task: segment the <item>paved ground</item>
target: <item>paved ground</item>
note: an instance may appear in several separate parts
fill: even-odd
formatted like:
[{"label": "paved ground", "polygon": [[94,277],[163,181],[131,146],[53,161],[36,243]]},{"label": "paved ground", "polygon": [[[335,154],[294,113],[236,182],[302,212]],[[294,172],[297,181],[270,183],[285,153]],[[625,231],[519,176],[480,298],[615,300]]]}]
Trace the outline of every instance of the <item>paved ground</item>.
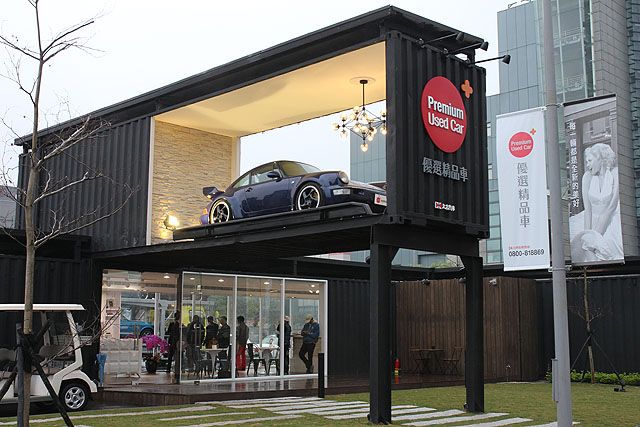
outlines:
[{"label": "paved ground", "polygon": [[[144,416],[145,420],[159,426],[202,427],[253,424],[261,424],[276,425],[281,422],[304,418],[308,422],[310,417],[319,417],[312,424],[317,425],[334,425],[343,422],[367,422],[368,403],[363,401],[337,401],[312,397],[284,397],[278,398],[202,402],[184,407],[135,410],[108,410],[92,414],[76,413],[72,415],[75,424],[87,427],[94,425],[125,425],[128,418]],[[442,410],[412,405],[398,405],[392,407],[393,421],[395,425],[420,426],[448,425],[478,427],[523,426],[550,427],[556,424],[539,424],[530,419],[518,417],[505,413],[470,414],[457,409]],[[32,419],[32,425],[58,426],[61,420],[57,417],[51,417],[47,419]],[[15,421],[0,422],[0,426],[15,425]],[[115,420],[123,420],[121,424]]]}]

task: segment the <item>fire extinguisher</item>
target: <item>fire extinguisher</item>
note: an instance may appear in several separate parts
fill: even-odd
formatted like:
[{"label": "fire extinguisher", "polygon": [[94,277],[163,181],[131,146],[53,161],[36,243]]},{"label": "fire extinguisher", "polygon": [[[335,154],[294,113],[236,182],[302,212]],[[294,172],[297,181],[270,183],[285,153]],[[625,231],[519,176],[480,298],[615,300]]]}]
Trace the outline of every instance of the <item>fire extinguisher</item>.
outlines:
[{"label": "fire extinguisher", "polygon": [[397,376],[399,375],[400,367],[400,362],[399,358],[396,358],[394,364],[394,375]]}]

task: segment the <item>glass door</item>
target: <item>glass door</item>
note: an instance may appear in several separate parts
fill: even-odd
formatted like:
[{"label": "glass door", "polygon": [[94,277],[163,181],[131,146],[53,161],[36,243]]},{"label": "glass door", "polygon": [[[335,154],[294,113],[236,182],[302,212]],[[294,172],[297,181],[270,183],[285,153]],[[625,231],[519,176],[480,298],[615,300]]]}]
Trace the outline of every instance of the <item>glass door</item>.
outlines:
[{"label": "glass door", "polygon": [[231,378],[235,368],[234,349],[234,296],[235,277],[227,275],[217,275],[204,273],[183,273],[183,293],[181,317],[182,329],[181,338],[183,346],[182,357],[181,381],[196,381],[214,379],[226,379]]},{"label": "glass door", "polygon": [[278,333],[282,319],[282,303],[281,298],[283,281],[279,279],[260,277],[237,276],[237,338],[238,342],[237,367],[237,377],[264,377],[280,375],[282,351]]}]

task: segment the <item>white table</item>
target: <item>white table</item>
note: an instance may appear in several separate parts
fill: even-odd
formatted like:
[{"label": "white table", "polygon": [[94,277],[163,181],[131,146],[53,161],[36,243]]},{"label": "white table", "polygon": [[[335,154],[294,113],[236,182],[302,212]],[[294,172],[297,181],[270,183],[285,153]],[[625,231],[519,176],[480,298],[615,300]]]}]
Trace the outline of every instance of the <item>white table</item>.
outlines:
[{"label": "white table", "polygon": [[[212,371],[210,375],[212,378],[214,374],[215,362],[216,358],[220,352],[226,351],[229,349],[227,348],[202,348],[201,351],[207,354],[211,357],[212,365]],[[228,359],[229,357],[228,353],[227,355]],[[230,359],[229,359],[229,363],[230,363]]]}]

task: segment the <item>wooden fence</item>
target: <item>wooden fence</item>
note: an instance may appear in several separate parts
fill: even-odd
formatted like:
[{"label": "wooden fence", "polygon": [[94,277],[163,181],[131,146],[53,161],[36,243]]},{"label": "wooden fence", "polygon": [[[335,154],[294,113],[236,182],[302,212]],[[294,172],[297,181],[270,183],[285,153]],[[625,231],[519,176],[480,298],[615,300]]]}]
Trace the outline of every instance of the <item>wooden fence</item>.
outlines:
[{"label": "wooden fence", "polygon": [[[539,379],[546,369],[541,361],[542,349],[542,334],[539,328],[541,317],[540,291],[534,280],[501,277],[484,279],[484,323],[485,381],[527,381]],[[432,281],[427,285],[417,282],[398,283],[395,290],[396,314],[396,338],[397,352],[404,369],[411,369],[414,363],[410,352],[411,348],[434,348],[443,349],[445,358],[450,357],[455,347],[464,347],[465,327],[465,314],[464,285],[455,280]],[[459,365],[460,372],[464,374],[464,353]]]}]

